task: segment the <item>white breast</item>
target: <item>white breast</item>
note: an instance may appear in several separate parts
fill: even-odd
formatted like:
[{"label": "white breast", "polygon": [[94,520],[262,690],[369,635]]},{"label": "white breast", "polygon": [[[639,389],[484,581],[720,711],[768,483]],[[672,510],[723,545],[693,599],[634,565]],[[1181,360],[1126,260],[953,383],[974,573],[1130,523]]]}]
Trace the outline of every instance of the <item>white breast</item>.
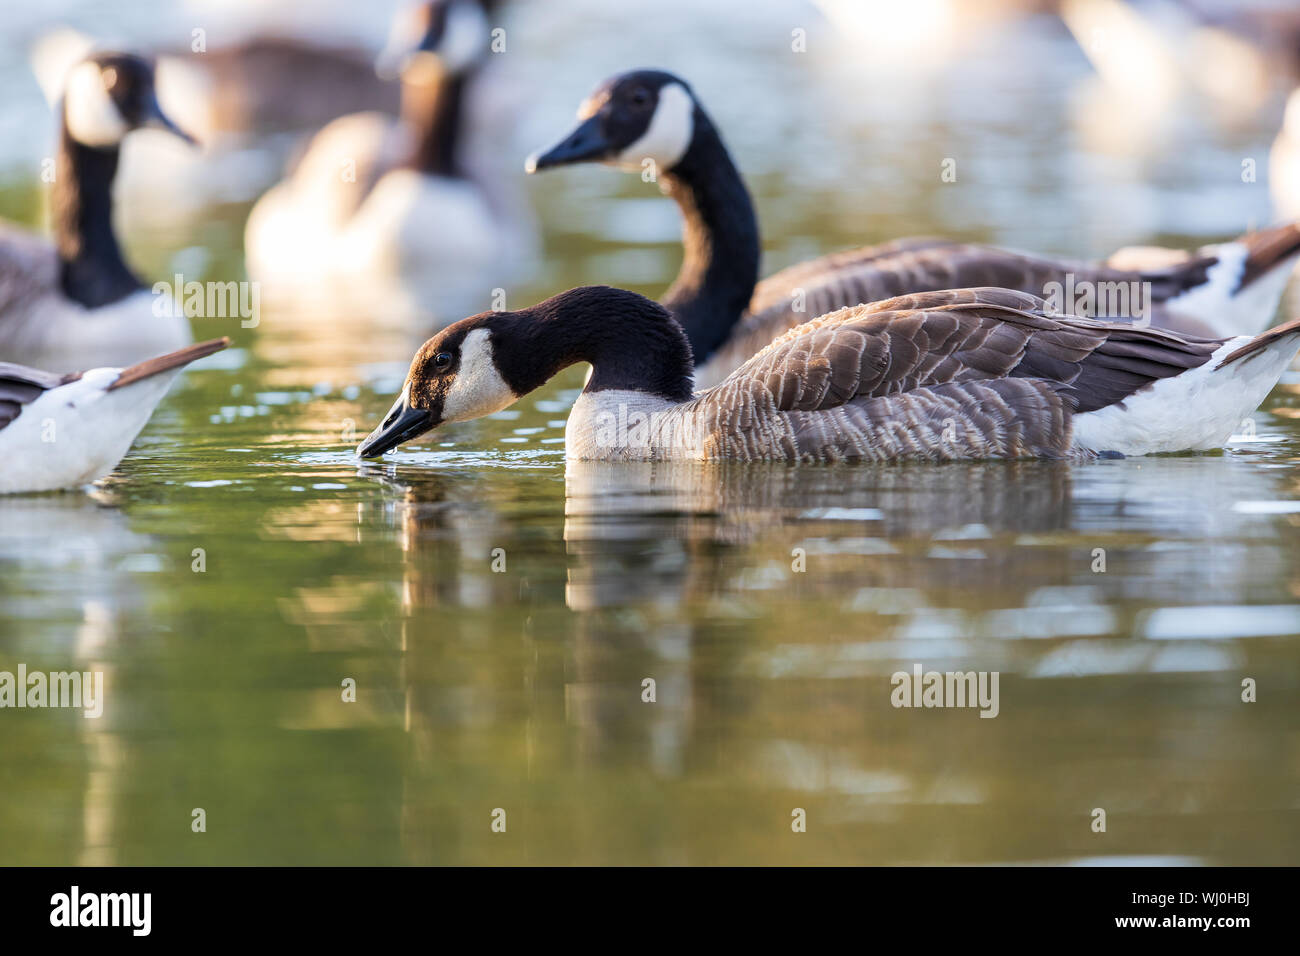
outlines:
[{"label": "white breast", "polygon": [[702,458],[702,441],[689,408],[636,390],[603,390],[596,392],[583,392],[575,403],[566,425],[566,459],[575,460],[633,461],[638,460],[697,460]]},{"label": "white breast", "polygon": [[526,264],[526,248],[519,236],[494,214],[482,192],[469,181],[429,176],[402,168],[383,175],[353,215],[341,222],[324,219],[305,199],[282,184],[263,197],[248,224],[247,239],[250,274],[263,283],[267,300],[333,315],[353,309],[368,317],[402,321],[431,314],[447,322],[493,308],[495,288],[509,288]]}]

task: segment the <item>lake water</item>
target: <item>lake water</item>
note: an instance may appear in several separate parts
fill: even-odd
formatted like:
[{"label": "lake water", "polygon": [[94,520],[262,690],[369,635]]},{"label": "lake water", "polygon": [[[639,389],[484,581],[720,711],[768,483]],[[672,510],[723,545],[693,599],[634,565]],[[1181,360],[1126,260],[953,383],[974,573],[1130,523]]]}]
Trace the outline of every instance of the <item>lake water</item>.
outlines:
[{"label": "lake water", "polygon": [[[118,471],[93,492],[0,499],[0,669],[103,671],[106,706],[97,720],[73,710],[0,710],[0,863],[587,864],[1082,862],[1295,863],[1300,840],[1300,380],[1289,375],[1224,454],[1070,464],[1025,462],[882,467],[564,465],[563,422],[583,377],[577,368],[490,420],[446,428],[376,463],[359,464],[351,449],[388,409],[420,331],[266,313],[257,329],[206,319],[196,331],[237,341],[175,387]],[[1107,152],[1090,139],[1090,67],[1069,36],[1051,19],[996,24],[962,40],[958,65],[919,67],[904,79],[850,52],[805,7],[675,4],[698,28],[583,1],[514,27],[524,99],[536,99],[510,148],[522,157],[565,131],[578,101],[606,73],[653,62],[687,75],[715,116],[756,196],[768,254],[764,271],[838,247],[933,232],[1088,257],[1137,241],[1197,245],[1269,221],[1266,181],[1241,183],[1241,158],[1267,155],[1281,101],[1224,125],[1189,102],[1161,129]],[[678,265],[676,209],[637,179],[587,167],[527,181],[546,235],[545,269],[513,301],[530,302],[583,281],[660,292]],[[180,237],[142,230],[126,238],[141,275],[166,278],[180,261],[206,278],[239,278],[243,202],[212,207]],[[893,707],[894,673],[996,671],[998,711]],[[0,170],[0,215],[36,223],[41,204],[27,138]],[[5,123],[45,114],[35,87],[0,108]],[[141,3],[121,21],[142,38],[160,7]],[[26,75],[16,39],[0,64],[0,80]],[[792,55],[790,31],[806,22],[812,49]],[[938,183],[945,157],[957,158],[958,182]]]}]

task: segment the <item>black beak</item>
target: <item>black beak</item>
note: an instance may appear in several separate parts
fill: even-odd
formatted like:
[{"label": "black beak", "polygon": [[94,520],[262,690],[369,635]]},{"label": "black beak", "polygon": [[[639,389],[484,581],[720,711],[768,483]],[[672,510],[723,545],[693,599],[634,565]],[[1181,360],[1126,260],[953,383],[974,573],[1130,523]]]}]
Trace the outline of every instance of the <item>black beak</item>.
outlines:
[{"label": "black beak", "polygon": [[589,161],[601,161],[614,155],[616,149],[602,131],[599,116],[592,116],[580,124],[559,143],[547,151],[529,157],[525,165],[526,172],[531,173],[547,168]]},{"label": "black beak", "polygon": [[193,146],[199,145],[194,137],[180,128],[167,116],[163,112],[158,102],[156,94],[151,94],[147,103],[144,108],[142,126],[159,129],[169,132]]},{"label": "black beak", "polygon": [[371,433],[358,447],[356,453],[359,458],[373,458],[382,456],[397,446],[432,429],[437,423],[430,411],[410,407],[402,397],[392,408],[382,424]]}]

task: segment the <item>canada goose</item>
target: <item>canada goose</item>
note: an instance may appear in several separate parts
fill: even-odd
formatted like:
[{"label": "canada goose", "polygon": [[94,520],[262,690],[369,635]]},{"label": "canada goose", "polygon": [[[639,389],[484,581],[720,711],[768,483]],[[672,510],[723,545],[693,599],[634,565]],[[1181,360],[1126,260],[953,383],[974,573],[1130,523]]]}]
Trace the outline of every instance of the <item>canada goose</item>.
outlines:
[{"label": "canada goose", "polygon": [[652,162],[662,189],[678,202],[684,222],[684,257],[677,279],[662,300],[684,327],[697,360],[696,385],[716,384],[775,336],[813,316],[839,308],[912,292],[990,285],[1045,295],[1050,285],[1102,288],[1122,282],[1151,295],[1149,321],[1156,326],[1220,336],[1258,331],[1270,322],[1300,248],[1300,228],[1285,226],[1181,256],[1179,263],[1152,271],[1129,271],[1102,265],[1035,256],[985,246],[918,237],[834,254],[789,267],[758,284],[759,234],[750,196],[713,122],[686,83],[669,72],[640,70],[615,76],[601,84],[579,109],[580,124],[554,147],[528,160],[528,171],[581,162],[604,162],[639,172]]},{"label": "canada goose", "polygon": [[397,88],[375,73],[370,57],[359,47],[337,43],[325,43],[290,35],[254,35],[240,41],[212,48],[201,56],[185,58],[202,71],[208,83],[204,105],[211,112],[214,130],[229,133],[251,132],[278,133],[287,129],[312,130],[346,113],[375,109],[394,116],[398,108]]},{"label": "canada goose", "polygon": [[381,114],[356,114],[335,120],[316,135],[291,176],[265,194],[251,212],[244,236],[249,275],[265,284],[265,297],[311,308],[312,312],[341,309],[402,318],[460,315],[492,303],[493,290],[517,279],[531,258],[535,238],[531,216],[524,203],[504,193],[481,163],[467,163],[463,147],[473,113],[466,92],[490,55],[491,27],[484,6],[477,0],[434,0],[414,6],[398,20],[393,41],[378,67],[401,72],[402,121],[394,126]]},{"label": "canada goose", "polygon": [[[132,137],[125,148],[115,184],[117,222],[128,234],[187,237],[219,204],[250,203],[281,178],[300,136],[348,113],[371,109],[397,115],[399,84],[379,79],[373,68],[373,56],[350,44],[313,42],[305,38],[255,34],[244,39],[231,39],[232,23],[223,24],[221,43],[200,51],[192,49],[188,35],[185,45],[155,51],[155,84],[159,101],[170,115],[184,116],[187,130],[202,142],[203,150],[189,149],[164,136]],[[61,99],[65,73],[98,45],[94,37],[68,27],[58,27],[38,37],[29,52],[32,70],[51,105]]]},{"label": "canada goose", "polygon": [[48,491],[81,486],[106,475],[116,467],[183,366],[228,347],[228,337],[198,343],[126,368],[105,367],[61,375],[9,363],[0,363],[0,459],[6,463],[0,470],[0,493]]},{"label": "canada goose", "polygon": [[104,363],[126,364],[191,342],[188,322],[178,309],[154,310],[155,296],[146,290],[124,261],[113,228],[112,187],[123,139],[132,129],[159,127],[191,142],[191,138],[162,113],[155,98],[153,65],[138,56],[104,51],[87,57],[68,73],[61,110],[60,137],[51,192],[54,245],[15,227],[0,224],[0,358],[63,372]]},{"label": "canada goose", "polygon": [[1155,4],[1144,8],[1122,0],[1062,0],[1060,16],[1100,76],[1130,109],[1135,107],[1175,111],[1178,98],[1193,89],[1226,115],[1235,112],[1238,117],[1258,110],[1267,99],[1274,66],[1262,48],[1248,34],[1247,24],[1216,16],[1217,22],[1194,5]]},{"label": "canada goose", "polygon": [[705,459],[829,461],[842,459],[875,461],[1133,455],[1219,448],[1267,395],[1300,346],[1300,319],[1253,338],[1210,340],[1119,324],[1050,315],[1042,300],[1023,292],[989,288],[927,292],[840,310],[789,330],[720,384],[692,396],[690,347],[681,328],[663,307],[630,291],[584,286],[515,312],[485,313],[457,322],[428,340],[415,355],[399,398],[384,420],[358,447],[359,457],[375,457],[442,424],[470,420],[505,408],[571,364],[589,362],[593,371],[566,424],[567,458],[600,460]]}]

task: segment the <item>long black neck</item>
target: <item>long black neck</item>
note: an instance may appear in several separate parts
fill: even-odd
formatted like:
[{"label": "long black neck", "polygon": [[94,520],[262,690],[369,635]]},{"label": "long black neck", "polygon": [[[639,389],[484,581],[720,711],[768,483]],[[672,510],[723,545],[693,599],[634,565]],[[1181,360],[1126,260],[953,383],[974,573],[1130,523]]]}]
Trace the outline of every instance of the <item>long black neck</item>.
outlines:
[{"label": "long black neck", "polygon": [[403,122],[414,132],[415,142],[405,166],[428,175],[456,177],[462,173],[457,164],[464,94],[467,78],[464,74],[453,75],[442,73],[433,78],[424,76],[403,80],[401,111]]},{"label": "long black neck", "polygon": [[665,192],[677,201],[683,217],[684,258],[676,280],[662,300],[685,329],[697,364],[701,364],[723,343],[750,302],[758,277],[760,250],[759,232],[751,198],[715,127],[703,111],[696,108],[693,140],[685,155],[662,179]]},{"label": "long black neck", "polygon": [[62,130],[51,196],[53,226],[60,267],[60,285],[64,293],[88,309],[111,304],[143,288],[123,259],[112,225],[112,186],[119,158],[118,148],[90,148],[72,139],[65,126]]},{"label": "long black neck", "polygon": [[563,293],[534,307],[501,315],[493,324],[501,323],[504,334],[494,336],[498,368],[518,395],[533,390],[570,365],[588,361],[594,369],[585,390],[592,392],[615,389],[637,391],[675,401],[687,401],[692,395],[692,365],[690,348],[682,329],[662,306],[636,294],[604,287],[586,287]]}]

